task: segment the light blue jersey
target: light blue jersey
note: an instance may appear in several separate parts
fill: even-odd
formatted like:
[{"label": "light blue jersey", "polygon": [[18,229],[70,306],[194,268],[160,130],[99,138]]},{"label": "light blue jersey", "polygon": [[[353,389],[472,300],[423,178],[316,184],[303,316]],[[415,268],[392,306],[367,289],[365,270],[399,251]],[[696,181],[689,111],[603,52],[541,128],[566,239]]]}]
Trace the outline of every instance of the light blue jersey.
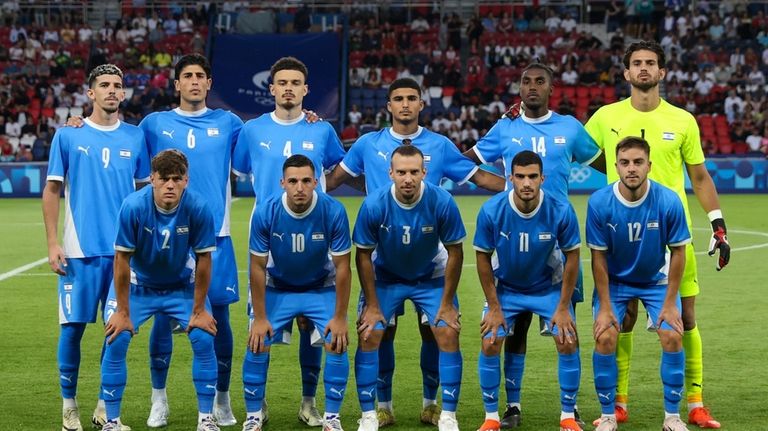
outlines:
[{"label": "light blue jersey", "polygon": [[324,172],[332,168],[341,161],[345,153],[341,143],[333,127],[326,122],[307,123],[304,113],[291,122],[279,120],[273,112],[246,122],[240,135],[232,159],[233,169],[240,175],[252,174],[252,182],[257,203],[280,195],[284,192],[280,185],[283,164],[287,158],[295,154],[305,155],[313,161],[316,176],[322,191],[326,190]]},{"label": "light blue jersey", "polygon": [[86,117],[83,128],[59,128],[53,138],[46,180],[63,182],[65,189],[65,214],[63,238],[63,251],[68,258],[77,258],[114,255],[114,243],[116,235],[116,222],[121,204],[126,197],[135,190],[135,181],[149,181],[150,165],[143,134],[139,128],[122,122],[108,127],[97,125]]},{"label": "light blue jersey", "polygon": [[353,233],[353,240],[356,246],[369,249],[376,248],[373,261],[377,280],[390,283],[400,282],[411,283],[444,276],[448,255],[442,244],[449,245],[461,243],[467,235],[457,206],[450,194],[436,185],[422,182],[419,200],[409,205],[404,204],[395,199],[395,184],[379,188],[368,195],[360,208]]},{"label": "light blue jersey", "polygon": [[209,208],[213,212],[216,236],[230,236],[230,215],[231,197],[230,178],[231,156],[243,125],[242,120],[231,112],[219,109],[205,109],[195,112],[186,112],[178,108],[171,111],[155,112],[145,117],[139,125],[144,132],[150,157],[166,149],[177,149],[183,152],[188,159],[190,176],[188,189],[205,197]]},{"label": "light blue jersey", "polygon": [[249,245],[250,253],[259,256],[268,256],[266,285],[280,290],[299,291],[315,290],[335,285],[335,268],[331,257],[349,254],[351,247],[348,218],[342,204],[324,193],[314,191],[312,203],[308,210],[300,214],[295,213],[288,207],[286,195],[268,200],[258,205],[252,219]]},{"label": "light blue jersey", "polygon": [[507,182],[511,171],[513,158],[519,151],[530,150],[540,155],[543,162],[543,174],[546,178],[541,188],[559,200],[567,200],[569,179],[572,161],[587,165],[596,159],[601,153],[600,149],[578,120],[569,115],[561,115],[551,111],[539,119],[531,119],[522,115],[516,119],[501,118],[473,148],[479,159],[484,163],[492,163],[502,158]]},{"label": "light blue jersey", "polygon": [[667,284],[668,266],[668,246],[672,247],[688,244],[691,240],[682,203],[676,193],[661,184],[648,180],[648,188],[645,195],[637,202],[630,202],[623,198],[619,191],[619,181],[611,184],[595,192],[588,201],[586,229],[587,244],[591,249],[605,250],[606,256],[610,284],[622,284],[638,287],[647,287]]},{"label": "light blue jersey", "polygon": [[193,280],[195,261],[190,252],[203,253],[215,251],[216,241],[212,213],[208,207],[206,198],[192,191],[185,190],[176,209],[171,211],[166,211],[156,206],[153,197],[153,188],[148,186],[126,198],[119,213],[117,238],[114,245],[114,250],[133,253],[131,257],[131,284],[154,289],[186,289]]},{"label": "light blue jersey", "polygon": [[560,250],[569,251],[580,247],[579,227],[574,209],[567,201],[559,200],[542,190],[538,206],[529,214],[521,213],[513,201],[514,191],[499,193],[483,204],[477,216],[477,224],[473,245],[475,249],[487,253],[495,253],[492,260],[494,271],[494,276],[498,281],[498,287],[521,292],[547,291],[562,282],[564,267],[563,256]]},{"label": "light blue jersey", "polygon": [[366,188],[369,192],[376,190],[392,182],[389,176],[391,160],[391,153],[402,144],[403,139],[411,139],[413,145],[421,150],[424,155],[424,163],[427,171],[425,181],[434,184],[439,185],[443,178],[448,178],[458,184],[462,184],[469,180],[479,168],[470,160],[462,155],[454,144],[444,136],[430,131],[420,126],[414,135],[399,135],[390,128],[386,128],[379,131],[367,133],[357,140],[346,155],[340,165],[347,173],[354,177],[365,174]]}]

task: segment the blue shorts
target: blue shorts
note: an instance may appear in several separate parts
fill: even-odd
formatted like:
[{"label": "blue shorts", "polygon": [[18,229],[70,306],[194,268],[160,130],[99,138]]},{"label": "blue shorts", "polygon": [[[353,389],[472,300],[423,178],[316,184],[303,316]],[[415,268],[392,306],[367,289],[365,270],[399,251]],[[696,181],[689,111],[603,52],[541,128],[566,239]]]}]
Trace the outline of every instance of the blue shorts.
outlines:
[{"label": "blue shorts", "polygon": [[[328,322],[332,319],[335,312],[336,300],[336,289],[334,285],[326,288],[303,291],[289,291],[267,287],[265,294],[265,306],[267,318],[273,329],[273,337],[267,340],[265,344],[288,344],[290,340],[290,334],[293,320],[299,316],[303,316],[312,322],[314,326],[311,336],[312,345],[319,347],[332,341],[330,332],[325,338],[323,335]],[[250,319],[252,323],[253,315],[251,311]]]},{"label": "blue shorts", "polygon": [[98,256],[97,257],[75,258],[67,258],[66,275],[58,277],[59,324],[74,323],[95,323],[99,308],[103,309],[113,277],[114,256]]},{"label": "blue shorts", "polygon": [[[619,284],[609,283],[609,294],[613,311],[619,323],[623,322],[627,307],[628,302],[634,299],[639,299],[643,304],[653,324],[657,322],[660,312],[663,306],[667,291],[667,285],[661,285],[646,287],[635,287]],[[593,300],[593,316],[596,316],[600,309],[599,301]],[[667,322],[663,322],[660,328],[666,330],[674,330]],[[681,312],[681,301],[679,295],[676,298],[676,306],[679,312]]]},{"label": "blue shorts", "polygon": [[[534,292],[522,292],[514,290],[497,287],[497,294],[507,326],[507,332],[501,327],[497,330],[496,337],[504,337],[511,334],[514,327],[516,317],[520,314],[527,312],[531,312],[539,315],[545,329],[541,331],[542,335],[557,335],[558,328],[552,326],[551,321],[553,315],[557,308],[561,295],[561,285],[554,285],[550,289]],[[572,304],[568,309],[575,322],[575,317]],[[483,308],[482,317],[488,312],[487,302]],[[492,334],[488,333],[484,338],[490,338]]]},{"label": "blue shorts", "polygon": [[212,305],[225,305],[234,303],[239,301],[238,275],[233,244],[230,236],[216,237],[216,250],[212,252],[212,271],[208,297]]},{"label": "blue shorts", "polygon": [[583,267],[581,261],[579,263],[579,268],[574,291],[572,295],[571,302],[574,305],[581,302],[584,302],[583,285]]},{"label": "blue shorts", "polygon": [[[411,284],[392,282],[376,281],[376,293],[384,318],[388,322],[394,317],[398,309],[403,306],[406,299],[410,299],[414,305],[425,317],[430,326],[448,326],[442,320],[435,325],[434,319],[439,310],[444,289],[445,277],[437,277],[429,280]],[[365,304],[364,297],[361,297],[358,307],[358,316],[361,312]],[[374,329],[381,330],[386,329],[379,321]],[[458,309],[458,299],[454,296],[454,304]]]},{"label": "blue shorts", "polygon": [[[194,283],[181,285],[176,289],[154,289],[142,286],[138,286],[132,283],[130,287],[129,297],[130,317],[136,332],[138,332],[139,327],[151,317],[157,314],[162,314],[176,320],[184,329],[188,326],[194,303]],[[105,320],[108,321],[111,316],[117,309],[117,302],[113,284],[110,288],[105,310]],[[206,309],[210,312],[210,302],[206,298]]]}]

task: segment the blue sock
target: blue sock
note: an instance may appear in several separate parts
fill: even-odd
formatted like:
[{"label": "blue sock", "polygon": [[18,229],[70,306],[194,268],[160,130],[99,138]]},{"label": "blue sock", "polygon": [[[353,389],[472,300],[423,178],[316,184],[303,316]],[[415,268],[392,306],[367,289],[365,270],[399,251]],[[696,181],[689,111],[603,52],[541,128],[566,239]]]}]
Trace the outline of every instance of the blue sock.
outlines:
[{"label": "blue sock", "polygon": [[392,402],[392,385],[395,363],[394,340],[390,339],[382,339],[378,351],[378,365],[377,388],[377,397],[380,402]]},{"label": "blue sock", "polygon": [[615,399],[618,372],[615,353],[604,355],[594,351],[593,354],[593,363],[595,387],[601,407],[602,414],[615,414],[615,409],[614,405]]},{"label": "blue sock", "polygon": [[188,334],[191,343],[193,354],[192,374],[198,400],[198,411],[201,413],[212,413],[213,401],[215,394],[215,386],[217,375],[217,371],[216,358],[214,350],[214,336],[207,332],[198,328],[194,328]]},{"label": "blue sock", "polygon": [[324,384],[326,397],[325,410],[326,413],[335,414],[339,413],[347,383],[349,374],[349,364],[348,353],[344,352],[340,354],[326,351],[326,355],[324,375]]},{"label": "blue sock", "polygon": [[254,353],[249,349],[247,349],[243,365],[243,381],[246,412],[256,412],[261,410],[265,392],[266,381],[269,364],[270,356],[269,352],[261,353]]},{"label": "blue sock", "polygon": [[172,330],[169,316],[157,312],[154,317],[154,321],[149,339],[150,369],[152,387],[156,389],[162,389],[166,387],[169,366],[173,349]]},{"label": "blue sock", "polygon": [[499,355],[486,356],[482,351],[479,356],[478,365],[479,382],[481,390],[483,403],[486,412],[498,412],[498,404],[500,380],[501,376],[500,361]]},{"label": "blue sock", "polygon": [[58,343],[58,365],[60,377],[59,381],[60,383],[62,398],[69,399],[74,399],[76,395],[81,355],[80,343],[86,327],[86,323],[69,323],[60,325],[60,335]]},{"label": "blue sock", "polygon": [[558,372],[561,394],[561,398],[562,412],[573,413],[579,388],[581,369],[579,350],[570,354],[559,354]]},{"label": "blue sock", "polygon": [[107,419],[110,420],[120,417],[121,402],[127,379],[127,369],[126,360],[127,352],[132,336],[130,332],[124,331],[118,335],[114,341],[106,347],[102,365],[102,379],[101,390],[105,403]]},{"label": "blue sock", "polygon": [[374,404],[377,394],[377,372],[379,365],[379,352],[376,350],[366,352],[358,348],[355,357],[355,372],[357,391],[362,412],[374,410]]},{"label": "blue sock", "polygon": [[[423,398],[431,400],[436,400],[440,384],[439,375],[439,350],[436,341],[430,341],[422,340],[420,360],[423,382]],[[391,378],[390,380],[390,395],[391,393]]]},{"label": "blue sock", "polygon": [[214,347],[217,363],[217,380],[216,389],[221,392],[229,391],[230,384],[233,350],[233,337],[230,320],[229,304],[217,305],[212,306],[212,315],[216,321],[217,333],[214,339]]},{"label": "blue sock", "polygon": [[676,352],[662,352],[661,363],[660,367],[661,379],[663,384],[665,412],[672,414],[678,413],[684,385],[684,376],[685,360],[684,351]]},{"label": "blue sock", "polygon": [[449,412],[455,412],[459,398],[462,374],[463,361],[460,351],[452,352],[448,352],[440,351],[439,356],[439,366],[440,380],[442,384],[443,390],[442,394],[443,410]]},{"label": "blue sock", "polygon": [[299,359],[301,369],[302,383],[302,395],[305,397],[315,397],[317,389],[321,367],[323,348],[311,345],[311,335],[314,328],[311,327],[307,330],[299,329],[300,338]]},{"label": "blue sock", "polygon": [[508,403],[520,403],[521,397],[521,392],[522,380],[524,372],[526,354],[510,353],[505,353],[504,358],[505,391],[506,391]]}]

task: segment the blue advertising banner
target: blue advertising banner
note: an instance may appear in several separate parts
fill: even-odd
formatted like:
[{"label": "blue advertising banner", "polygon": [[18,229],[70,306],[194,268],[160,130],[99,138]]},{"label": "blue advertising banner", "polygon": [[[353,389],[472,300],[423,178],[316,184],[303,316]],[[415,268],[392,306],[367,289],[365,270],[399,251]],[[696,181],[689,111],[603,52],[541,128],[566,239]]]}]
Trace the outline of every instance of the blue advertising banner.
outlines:
[{"label": "blue advertising banner", "polygon": [[40,197],[45,184],[45,179],[47,172],[47,163],[43,162],[36,162],[34,163],[0,163],[0,197]]},{"label": "blue advertising banner", "polygon": [[339,117],[340,53],[340,41],[337,33],[310,33],[308,34],[260,34],[246,35],[224,34],[215,36],[212,57],[213,85],[207,100],[208,106],[230,110],[246,120],[274,110],[274,99],[269,90],[271,66],[280,58],[286,56],[294,56],[306,64],[309,71],[308,82],[310,92],[304,99],[303,106],[316,112],[325,120],[335,120]]}]

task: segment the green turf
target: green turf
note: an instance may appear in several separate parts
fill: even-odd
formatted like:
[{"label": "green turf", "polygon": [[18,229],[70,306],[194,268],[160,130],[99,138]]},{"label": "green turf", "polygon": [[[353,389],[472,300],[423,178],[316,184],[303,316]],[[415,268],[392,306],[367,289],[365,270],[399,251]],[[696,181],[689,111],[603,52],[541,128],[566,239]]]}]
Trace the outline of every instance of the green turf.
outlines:
[{"label": "green turf", "polygon": [[[765,429],[765,408],[760,404],[768,379],[764,361],[768,348],[759,330],[766,305],[764,268],[760,262],[768,260],[768,243],[768,198],[763,195],[730,195],[721,197],[734,249],[731,265],[723,272],[714,271],[714,260],[700,252],[706,249],[708,222],[694,198],[692,203],[699,267],[699,278],[703,291],[696,306],[705,348],[705,401],[727,430]],[[3,317],[0,334],[0,430],[60,430],[60,400],[56,362],[57,319],[56,304],[56,279],[44,264],[0,282],[0,313]],[[477,380],[476,361],[479,349],[479,318],[483,297],[477,282],[471,240],[465,244],[465,265],[459,292],[464,318],[461,339],[464,357],[464,382],[458,416],[463,430],[475,430],[483,420],[483,412]],[[523,430],[556,429],[559,415],[556,357],[553,341],[531,334],[523,392]],[[46,256],[45,239],[39,200],[0,200],[0,275]],[[637,329],[630,396],[631,421],[622,430],[659,430],[663,412],[658,366],[660,354],[656,336]],[[421,406],[421,384],[418,337],[414,315],[410,310],[402,320],[396,342],[397,364],[394,387],[394,404],[398,423],[392,430],[423,430],[416,420]],[[296,342],[292,346],[273,348],[268,385],[271,419],[268,430],[302,429],[295,416],[301,392]],[[191,358],[189,344],[183,336],[175,336],[176,348],[169,380],[171,414],[169,431],[194,429],[197,408],[191,378]],[[144,430],[150,395],[147,346],[149,326],[144,326],[129,350],[129,382],[124,397],[122,419],[136,430]],[[83,418],[88,419],[96,401],[101,333],[101,325],[91,325],[84,336],[79,395]],[[583,338],[581,387],[579,405],[585,418],[594,418],[600,411],[593,389],[591,359],[591,318],[587,306],[578,308],[578,326]],[[232,380],[233,407],[240,422],[244,415],[241,378],[241,367],[247,332],[244,300],[231,307],[236,343]],[[247,220],[253,201],[244,198],[233,203],[232,232],[241,270],[240,281],[245,282]],[[342,413],[345,429],[355,431],[359,411],[352,372]],[[458,197],[471,239],[475,216],[484,198]],[[583,224],[586,198],[578,195],[572,199]],[[356,215],[359,199],[344,199],[352,219]],[[353,299],[360,290],[356,278],[353,283]],[[591,275],[586,271],[585,286],[591,286]],[[351,312],[357,304],[354,298],[350,303]],[[224,429],[240,430],[239,426]]]}]

